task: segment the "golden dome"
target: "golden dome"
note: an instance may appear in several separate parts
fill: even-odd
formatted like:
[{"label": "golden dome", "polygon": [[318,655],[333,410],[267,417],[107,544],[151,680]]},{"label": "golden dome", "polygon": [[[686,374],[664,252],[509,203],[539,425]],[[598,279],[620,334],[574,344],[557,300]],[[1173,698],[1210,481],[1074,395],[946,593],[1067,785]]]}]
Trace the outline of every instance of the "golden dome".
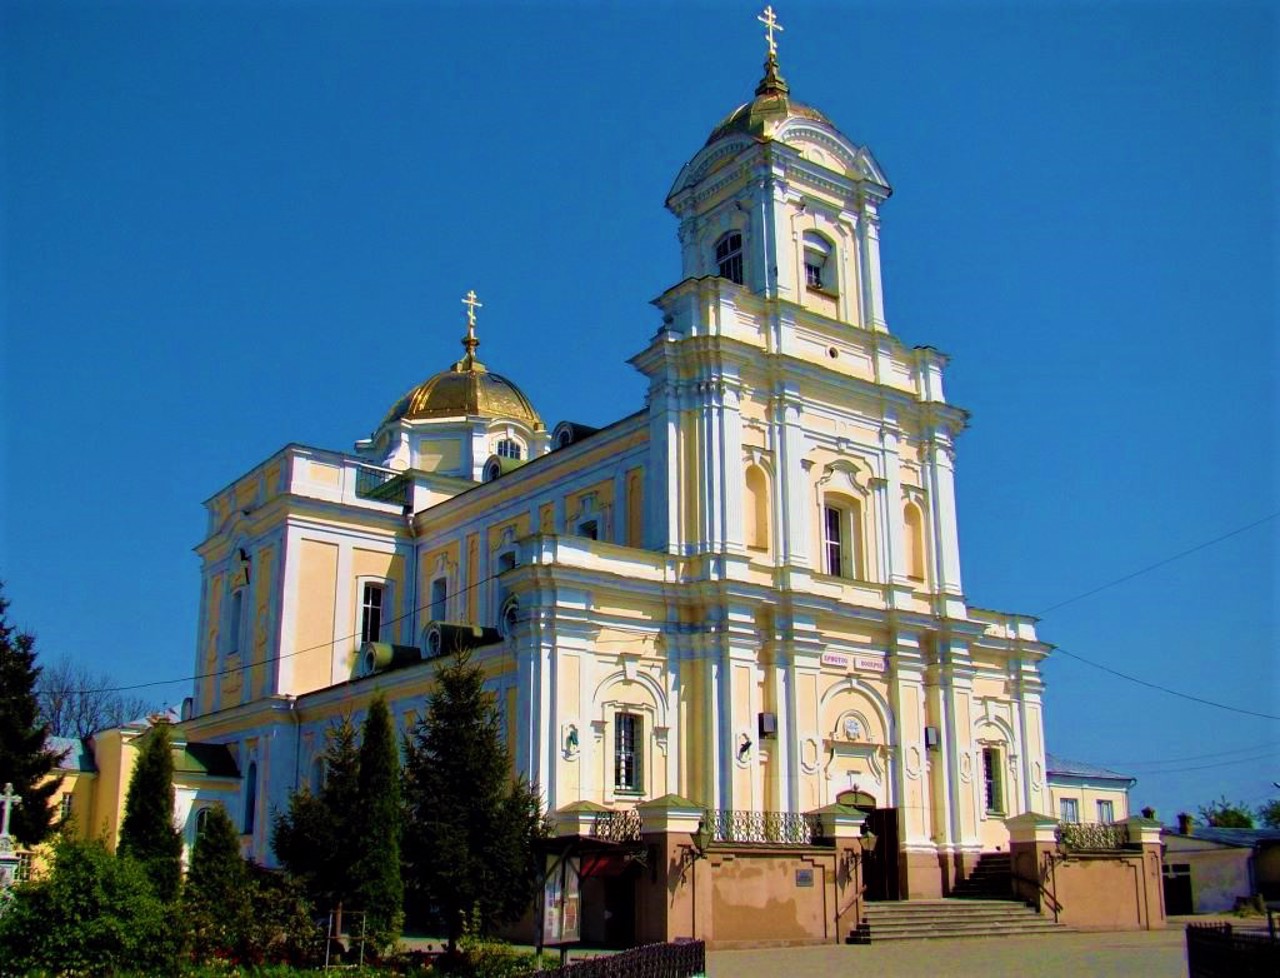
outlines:
[{"label": "golden dome", "polygon": [[464,360],[433,376],[411,390],[392,407],[383,422],[465,416],[504,418],[525,422],[535,429],[542,429],[543,423],[526,395],[509,379],[489,371],[476,361]]},{"label": "golden dome", "polygon": [[741,105],[715,127],[706,141],[705,146],[727,136],[740,133],[760,138],[771,137],[777,126],[787,119],[798,117],[821,123],[833,128],[829,119],[817,109],[790,98],[788,85],[779,73],[776,57],[772,53],[765,64],[765,73],[755,92],[756,96],[752,101]]}]

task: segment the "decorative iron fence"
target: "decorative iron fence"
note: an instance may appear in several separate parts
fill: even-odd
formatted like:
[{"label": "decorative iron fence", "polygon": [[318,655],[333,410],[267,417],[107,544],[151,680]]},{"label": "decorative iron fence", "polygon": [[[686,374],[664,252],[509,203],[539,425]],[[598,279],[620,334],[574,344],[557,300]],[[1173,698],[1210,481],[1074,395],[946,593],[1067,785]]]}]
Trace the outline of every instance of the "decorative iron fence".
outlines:
[{"label": "decorative iron fence", "polygon": [[1085,823],[1065,822],[1058,825],[1056,832],[1057,841],[1063,849],[1076,852],[1105,852],[1125,849],[1128,841],[1128,834],[1126,826],[1120,823]]},{"label": "decorative iron fence", "polygon": [[409,501],[409,482],[406,474],[384,469],[361,465],[357,468],[356,479],[356,493],[358,497],[403,504]]},{"label": "decorative iron fence", "polygon": [[556,969],[535,972],[537,978],[694,978],[705,974],[705,944],[701,941],[680,941],[675,943],[647,945],[615,954],[572,963]]},{"label": "decorative iron fence", "polygon": [[596,815],[591,832],[591,837],[614,842],[640,841],[642,824],[640,813],[634,810],[616,811],[601,812]]},{"label": "decorative iron fence", "polygon": [[796,813],[770,812],[734,810],[707,811],[705,818],[710,831],[710,841],[721,842],[802,845],[813,845],[814,838],[821,833],[817,818]]},{"label": "decorative iron fence", "polygon": [[1231,923],[1219,924],[1190,924],[1186,926],[1185,941],[1189,977],[1197,978],[1259,978],[1280,974],[1280,943],[1265,934],[1234,933]]}]

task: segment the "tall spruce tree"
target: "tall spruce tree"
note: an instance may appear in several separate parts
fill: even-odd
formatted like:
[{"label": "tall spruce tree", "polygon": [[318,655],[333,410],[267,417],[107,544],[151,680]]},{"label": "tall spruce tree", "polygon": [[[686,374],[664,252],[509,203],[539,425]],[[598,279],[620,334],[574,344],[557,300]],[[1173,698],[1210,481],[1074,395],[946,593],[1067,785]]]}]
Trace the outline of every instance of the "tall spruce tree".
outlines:
[{"label": "tall spruce tree", "polygon": [[358,786],[359,802],[354,811],[353,824],[355,905],[366,913],[366,933],[371,944],[381,951],[393,946],[399,938],[403,919],[403,888],[401,874],[400,840],[402,816],[398,757],[391,717],[384,697],[378,696],[371,703],[363,725],[359,758]]},{"label": "tall spruce tree", "polygon": [[239,838],[230,817],[221,806],[208,808],[195,843],[182,899],[183,908],[193,941],[193,951],[198,961],[218,956],[231,956],[242,959],[253,925],[252,881],[245,861],[240,852]]},{"label": "tall spruce tree", "polygon": [[22,845],[36,845],[49,836],[55,821],[51,800],[61,784],[61,778],[56,776],[59,754],[47,747],[47,727],[39,720],[39,706],[35,690],[41,671],[35,663],[34,636],[15,630],[7,621],[8,604],[0,582],[0,791],[5,783],[12,783],[22,800],[11,814],[11,832]]},{"label": "tall spruce tree", "polygon": [[130,779],[120,835],[119,850],[141,863],[158,896],[165,901],[173,901],[178,895],[181,879],[182,838],[174,823],[173,765],[169,724],[161,720],[141,736],[142,747]]},{"label": "tall spruce tree", "polygon": [[420,913],[434,909],[454,951],[467,921],[477,920],[483,932],[518,917],[529,907],[536,881],[534,843],[541,830],[540,799],[531,785],[511,777],[510,758],[499,734],[499,719],[492,695],[484,691],[482,671],[461,653],[440,670],[425,713],[408,737],[404,774],[406,815],[404,845],[411,908]]},{"label": "tall spruce tree", "polygon": [[274,852],[288,873],[303,884],[310,900],[322,911],[340,910],[344,904],[351,904],[354,887],[353,867],[357,854],[352,844],[352,821],[359,807],[359,754],[357,728],[348,714],[332,725],[326,734],[326,748],[323,758],[324,778],[317,794],[305,787],[291,794],[287,809],[274,815],[270,842]]}]

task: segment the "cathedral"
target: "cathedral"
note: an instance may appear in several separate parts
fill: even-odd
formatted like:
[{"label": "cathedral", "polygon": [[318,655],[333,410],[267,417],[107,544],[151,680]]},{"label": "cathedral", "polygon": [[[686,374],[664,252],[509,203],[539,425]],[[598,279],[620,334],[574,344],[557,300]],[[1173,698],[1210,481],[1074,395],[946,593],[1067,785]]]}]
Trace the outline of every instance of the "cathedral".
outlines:
[{"label": "cathedral", "polygon": [[420,714],[441,659],[463,649],[483,668],[517,772],[540,787],[549,813],[584,803],[619,812],[673,794],[711,812],[802,814],[840,802],[866,812],[898,874],[891,897],[939,896],[983,853],[1009,848],[1008,817],[1049,810],[1040,663],[1048,652],[1031,616],[973,606],[963,588],[955,496],[956,448],[968,415],[945,398],[946,355],[903,343],[889,330],[881,282],[880,222],[893,190],[873,155],[788,89],[770,29],[767,59],[753,96],[714,125],[677,174],[664,202],[676,221],[681,276],[656,301],[652,336],[637,336],[631,364],[647,380],[646,398],[600,429],[541,415],[498,350],[484,347],[484,299],[469,291],[458,314],[461,350],[438,349],[438,368],[409,392],[387,391],[388,410],[348,452],[287,444],[207,500],[193,695],[184,707],[178,740],[222,751],[222,768],[180,799],[180,814],[195,825],[201,807],[221,802],[242,825],[246,853],[270,865],[270,816],[297,788],[320,780],[326,729],[347,711],[358,719],[374,694],[384,694],[402,730]]}]

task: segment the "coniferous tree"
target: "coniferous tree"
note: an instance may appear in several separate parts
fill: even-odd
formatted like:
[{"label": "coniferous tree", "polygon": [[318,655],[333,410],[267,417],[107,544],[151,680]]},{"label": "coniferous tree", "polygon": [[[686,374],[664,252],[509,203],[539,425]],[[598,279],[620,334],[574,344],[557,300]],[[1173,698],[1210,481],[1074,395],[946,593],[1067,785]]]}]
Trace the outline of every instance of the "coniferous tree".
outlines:
[{"label": "coniferous tree", "polygon": [[193,950],[198,961],[222,954],[244,959],[244,948],[253,925],[253,905],[250,878],[246,863],[240,852],[239,839],[231,819],[223,808],[216,806],[208,809],[195,843],[182,899],[184,909],[193,940]]},{"label": "coniferous tree", "polygon": [[536,877],[533,845],[542,828],[539,797],[531,785],[511,778],[509,756],[499,734],[499,720],[492,695],[484,691],[482,670],[461,653],[438,672],[436,690],[430,695],[425,716],[417,723],[406,744],[404,845],[411,906],[421,912],[433,907],[454,951],[467,919],[478,921],[483,932],[521,915],[532,899]]},{"label": "coniferous tree", "polygon": [[158,722],[142,736],[143,745],[129,782],[124,817],[121,827],[119,849],[142,864],[158,896],[166,902],[177,898],[181,879],[182,838],[174,823],[173,764],[168,722]]},{"label": "coniferous tree", "polygon": [[370,705],[363,727],[359,757],[358,787],[359,803],[355,806],[353,823],[355,906],[366,913],[366,933],[372,946],[381,950],[391,947],[398,940],[403,920],[403,891],[400,860],[401,803],[399,765],[391,718],[385,699],[379,695]]},{"label": "coniferous tree", "polygon": [[303,884],[310,900],[322,911],[339,910],[343,904],[351,902],[353,891],[353,866],[356,854],[352,845],[351,825],[359,804],[359,753],[356,727],[348,714],[328,729],[326,750],[323,756],[324,780],[318,794],[304,788],[291,794],[287,810],[276,814],[272,824],[271,843],[274,852],[288,873]]},{"label": "coniferous tree", "polygon": [[61,785],[61,778],[52,776],[57,770],[59,755],[47,747],[47,729],[39,719],[39,709],[35,689],[41,670],[35,663],[34,637],[13,629],[7,621],[8,602],[3,595],[3,586],[0,582],[0,791],[5,783],[11,783],[23,801],[12,811],[10,829],[21,845],[36,845],[50,834],[55,822],[51,799]]}]

